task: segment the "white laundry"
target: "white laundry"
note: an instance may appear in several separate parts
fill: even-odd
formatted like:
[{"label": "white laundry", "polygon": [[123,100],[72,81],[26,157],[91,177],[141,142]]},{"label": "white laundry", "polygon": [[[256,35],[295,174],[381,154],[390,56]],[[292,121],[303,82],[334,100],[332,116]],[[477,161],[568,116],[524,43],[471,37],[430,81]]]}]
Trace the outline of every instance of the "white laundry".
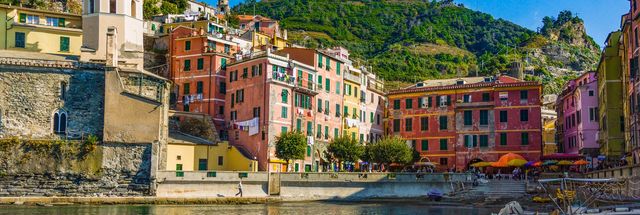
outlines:
[{"label": "white laundry", "polygon": [[250,136],[254,135],[258,133],[259,133],[259,117],[256,117],[250,120],[239,122],[236,123],[236,125],[242,127],[244,131],[248,129],[249,133]]}]

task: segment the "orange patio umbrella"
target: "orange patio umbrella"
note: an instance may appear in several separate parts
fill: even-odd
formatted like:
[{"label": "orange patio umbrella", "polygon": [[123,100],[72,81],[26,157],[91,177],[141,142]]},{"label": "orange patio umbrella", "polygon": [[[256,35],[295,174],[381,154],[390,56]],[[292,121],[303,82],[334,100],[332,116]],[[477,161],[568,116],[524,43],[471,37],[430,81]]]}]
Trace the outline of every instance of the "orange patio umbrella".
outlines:
[{"label": "orange patio umbrella", "polygon": [[585,165],[589,164],[589,162],[585,160],[581,159],[582,160],[579,160],[573,163],[575,165]]},{"label": "orange patio umbrella", "polygon": [[531,166],[538,167],[542,166],[542,162],[540,161],[536,162]]},{"label": "orange patio umbrella", "polygon": [[506,164],[510,161],[516,159],[525,160],[525,164],[526,163],[526,159],[520,155],[513,153],[506,153],[508,154],[503,155],[499,158],[498,162]]},{"label": "orange patio umbrella", "polygon": [[491,167],[495,167],[500,168],[508,167],[508,163],[504,162],[491,162]]}]

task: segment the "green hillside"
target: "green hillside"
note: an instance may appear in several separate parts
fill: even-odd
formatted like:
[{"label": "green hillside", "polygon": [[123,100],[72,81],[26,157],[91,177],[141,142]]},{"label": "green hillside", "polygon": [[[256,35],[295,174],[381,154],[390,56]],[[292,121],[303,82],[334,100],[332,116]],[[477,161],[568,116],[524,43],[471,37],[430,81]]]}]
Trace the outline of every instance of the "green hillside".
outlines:
[{"label": "green hillside", "polygon": [[289,30],[289,37],[292,42],[314,48],[330,47],[339,45],[348,48],[356,59],[366,59],[380,77],[393,83],[409,83],[417,80],[472,75],[482,75],[495,74],[508,70],[510,64],[514,61],[524,62],[531,71],[537,71],[531,79],[539,79],[546,82],[551,82],[555,73],[570,73],[574,71],[591,70],[596,62],[599,48],[585,33],[581,20],[570,13],[560,15],[558,19],[549,17],[545,19],[545,34],[540,34],[502,19],[496,19],[485,13],[474,11],[448,1],[384,1],[380,0],[346,1],[312,0],[273,0],[256,2],[251,0],[234,7],[235,14],[258,14],[279,20],[282,26]]}]

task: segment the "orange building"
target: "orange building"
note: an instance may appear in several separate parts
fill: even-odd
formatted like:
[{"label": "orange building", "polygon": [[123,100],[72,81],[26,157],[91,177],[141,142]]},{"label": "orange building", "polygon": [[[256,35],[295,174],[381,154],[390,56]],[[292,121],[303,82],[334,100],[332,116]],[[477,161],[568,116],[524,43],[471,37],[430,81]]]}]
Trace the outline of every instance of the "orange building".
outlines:
[{"label": "orange building", "polygon": [[237,43],[231,41],[231,38],[224,35],[221,37],[207,33],[202,29],[195,29],[183,26],[178,26],[170,32],[169,39],[169,56],[170,54],[169,66],[170,70],[169,77],[174,83],[174,87],[171,94],[173,109],[190,112],[205,113],[211,117],[222,139],[226,139],[226,132],[224,120],[225,106],[226,82],[226,66],[231,60],[239,48]]}]

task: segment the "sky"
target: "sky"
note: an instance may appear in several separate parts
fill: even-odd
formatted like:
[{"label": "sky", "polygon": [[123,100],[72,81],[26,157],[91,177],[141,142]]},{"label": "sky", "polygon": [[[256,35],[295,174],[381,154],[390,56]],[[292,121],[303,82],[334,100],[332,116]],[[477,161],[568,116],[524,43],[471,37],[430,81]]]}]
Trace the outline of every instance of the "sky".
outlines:
[{"label": "sky", "polygon": [[[535,31],[542,26],[542,18],[545,16],[551,16],[555,17],[561,10],[569,10],[575,13],[585,21],[585,26],[588,34],[593,37],[598,44],[603,45],[606,38],[609,33],[619,29],[621,15],[629,11],[629,0],[455,0],[455,2],[464,4],[467,8],[484,12],[490,14],[495,18],[501,18]],[[231,6],[235,6],[244,0],[230,0]],[[204,0],[212,5],[216,5],[218,0]]]}]

